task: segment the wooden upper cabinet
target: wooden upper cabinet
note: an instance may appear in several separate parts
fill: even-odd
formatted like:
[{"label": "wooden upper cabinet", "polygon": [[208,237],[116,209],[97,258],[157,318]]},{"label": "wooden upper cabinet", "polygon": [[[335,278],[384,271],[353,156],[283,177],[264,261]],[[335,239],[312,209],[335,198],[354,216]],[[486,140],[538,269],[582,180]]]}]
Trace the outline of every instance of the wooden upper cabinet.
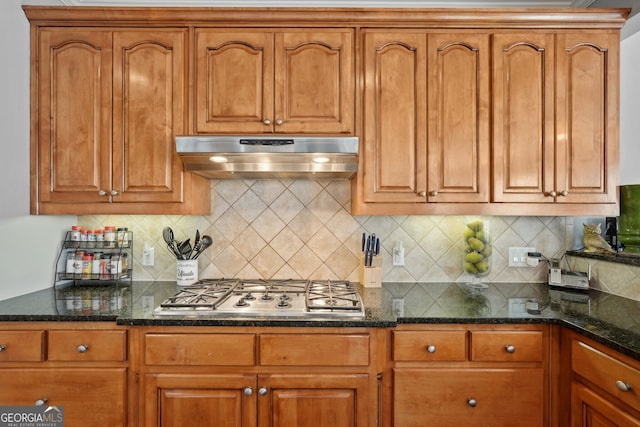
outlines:
[{"label": "wooden upper cabinet", "polygon": [[[36,123],[37,131],[32,153],[32,181],[37,197],[32,192],[32,213],[64,214],[127,213],[188,213],[193,211],[190,201],[192,185],[206,181],[184,175],[182,163],[175,150],[174,135],[185,133],[187,72],[186,30],[134,30],[112,31],[93,29],[45,28],[39,30],[37,46],[37,82],[34,86],[38,106]],[[204,193],[201,198],[208,200],[209,195]]]},{"label": "wooden upper cabinet", "polygon": [[109,196],[101,195],[100,191],[111,190],[111,144],[112,36],[110,32],[98,31],[75,31],[55,29],[44,29],[39,32],[38,102],[37,195],[40,202],[72,202],[81,200],[94,203],[109,202]]},{"label": "wooden upper cabinet", "polygon": [[550,203],[555,200],[547,195],[554,189],[554,150],[555,145],[554,112],[554,34],[523,33],[521,34],[499,34],[493,36],[493,102],[494,113],[493,142],[494,188],[493,200],[497,202],[523,202]]},{"label": "wooden upper cabinet", "polygon": [[134,32],[114,32],[113,87],[113,167],[112,189],[120,193],[112,199],[119,202],[181,202],[183,197],[182,184],[183,167],[174,147],[174,136],[184,134],[186,97],[186,70],[185,31],[175,31],[165,32],[155,30]]},{"label": "wooden upper cabinet", "polygon": [[618,35],[611,33],[591,34],[566,32],[554,34],[546,33],[499,34],[494,36],[493,69],[494,129],[493,141],[494,183],[493,202],[567,203],[615,203],[618,168]]},{"label": "wooden upper cabinet", "polygon": [[364,160],[360,163],[364,177],[364,202],[397,202],[426,203],[427,179],[426,125],[426,83],[427,79],[426,36],[423,32],[398,32],[365,30],[363,39],[364,87],[363,109],[364,119],[362,140]]},{"label": "wooden upper cabinet", "polygon": [[352,29],[316,29],[273,31],[250,31],[246,29],[222,28],[197,28],[195,32],[196,53],[195,102],[195,132],[200,133],[269,133],[354,134],[355,62]]},{"label": "wooden upper cabinet", "polygon": [[407,202],[411,203],[440,202],[489,202],[490,163],[489,152],[489,36],[485,34],[473,34],[370,31],[364,33],[364,51],[365,83],[363,109],[364,113],[364,197],[366,202]]},{"label": "wooden upper cabinet", "polygon": [[489,132],[490,94],[489,90],[490,74],[489,34],[467,34],[444,33],[427,35],[428,88],[427,92],[428,104],[428,202],[489,202],[490,162],[490,140]]},{"label": "wooden upper cabinet", "polygon": [[594,33],[562,33],[557,35],[557,78],[556,89],[557,93],[556,124],[557,132],[556,191],[559,197],[557,202],[570,203],[616,203],[619,166],[619,38],[618,32]]}]

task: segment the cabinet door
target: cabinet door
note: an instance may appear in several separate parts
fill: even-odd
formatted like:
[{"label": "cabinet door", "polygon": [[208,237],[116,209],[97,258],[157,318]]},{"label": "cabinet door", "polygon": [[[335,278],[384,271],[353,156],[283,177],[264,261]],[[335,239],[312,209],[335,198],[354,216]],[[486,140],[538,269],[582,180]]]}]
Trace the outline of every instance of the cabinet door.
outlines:
[{"label": "cabinet door", "polygon": [[551,203],[555,201],[553,194],[555,190],[554,173],[555,132],[554,127],[554,34],[524,33],[522,34],[498,34],[493,36],[493,106],[494,110],[493,143],[493,170],[494,175],[493,202],[520,202]]},{"label": "cabinet door", "polygon": [[426,126],[426,35],[422,33],[403,32],[395,33],[388,32],[364,31],[364,89],[363,112],[364,116],[362,173],[364,177],[364,202],[397,202],[420,203],[426,202],[427,173]]},{"label": "cabinet door", "polygon": [[312,427],[321,426],[344,427],[364,427],[372,425],[369,421],[368,394],[368,375],[347,374],[339,375],[258,375],[258,387],[265,387],[266,394],[258,398],[259,427]]},{"label": "cabinet door", "polygon": [[349,29],[326,30],[312,30],[279,32],[275,34],[275,111],[274,116],[275,132],[294,133],[330,133],[353,134],[354,110],[354,88],[355,76],[353,38],[353,30]]},{"label": "cabinet door", "polygon": [[114,36],[113,147],[113,170],[112,199],[116,202],[181,202],[183,197],[182,163],[174,148],[175,135],[184,133],[185,123],[187,59],[185,47],[186,31],[156,31],[136,31],[116,32]]},{"label": "cabinet door", "polygon": [[39,400],[45,400],[46,405],[64,407],[64,425],[70,427],[86,427],[124,426],[126,418],[126,368],[105,368],[95,369],[63,368],[43,369],[21,368],[17,369],[0,369],[0,378],[3,385],[0,389],[0,401],[2,405],[31,406]]},{"label": "cabinet door", "polygon": [[489,128],[489,83],[490,79],[489,56],[489,34],[429,34],[427,43],[428,51],[428,167],[428,202],[489,202],[490,161]]},{"label": "cabinet door", "polygon": [[447,368],[431,369],[415,369],[399,368],[393,370],[393,411],[394,425],[405,427],[431,427],[522,426],[539,427],[545,425],[544,418],[544,369],[451,369]]},{"label": "cabinet door", "polygon": [[111,104],[112,36],[110,32],[100,31],[79,31],[52,28],[40,30],[38,51],[38,112],[38,128],[36,164],[31,167],[37,169],[37,184],[38,198],[40,202],[72,202],[83,201],[96,203],[109,202],[108,191],[111,187]]},{"label": "cabinet door", "polygon": [[604,398],[580,383],[573,382],[571,392],[571,423],[572,427],[640,427],[640,419],[634,417],[627,413]]},{"label": "cabinet door", "polygon": [[201,28],[195,30],[195,44],[196,70],[194,95],[195,99],[195,125],[197,133],[254,133],[271,132],[273,117],[273,34],[269,32],[253,32],[225,28],[219,29]]},{"label": "cabinet door", "polygon": [[615,203],[617,198],[616,187],[618,180],[619,147],[618,134],[619,120],[618,116],[619,92],[619,35],[614,33],[591,34],[558,34],[557,39],[557,151],[556,190],[558,194],[558,202],[573,203]]},{"label": "cabinet door", "polygon": [[255,375],[150,374],[145,376],[145,426],[179,427],[183,426],[198,427],[256,427],[256,404]]}]

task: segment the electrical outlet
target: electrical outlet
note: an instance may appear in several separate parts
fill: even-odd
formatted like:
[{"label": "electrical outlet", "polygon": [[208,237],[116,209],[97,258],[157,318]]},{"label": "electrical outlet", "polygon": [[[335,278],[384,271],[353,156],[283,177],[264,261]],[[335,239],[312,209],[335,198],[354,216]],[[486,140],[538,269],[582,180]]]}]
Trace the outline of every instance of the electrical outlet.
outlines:
[{"label": "electrical outlet", "polygon": [[155,252],[153,247],[147,247],[143,250],[142,265],[145,266],[154,266],[154,258]]},{"label": "electrical outlet", "polygon": [[534,267],[527,263],[527,252],[536,252],[535,248],[531,247],[509,247],[509,252],[508,267]]},{"label": "electrical outlet", "polygon": [[395,266],[404,266],[404,249],[401,241],[399,241],[396,245],[392,250],[392,265]]},{"label": "electrical outlet", "polygon": [[404,299],[402,298],[396,298],[392,299],[392,311],[395,316],[399,318],[404,316]]}]

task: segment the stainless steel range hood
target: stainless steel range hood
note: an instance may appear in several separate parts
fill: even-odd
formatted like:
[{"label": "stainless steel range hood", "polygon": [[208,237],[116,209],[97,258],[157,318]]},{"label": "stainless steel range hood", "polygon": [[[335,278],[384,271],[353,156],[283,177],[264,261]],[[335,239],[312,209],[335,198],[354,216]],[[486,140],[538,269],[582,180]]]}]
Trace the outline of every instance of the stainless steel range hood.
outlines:
[{"label": "stainless steel range hood", "polygon": [[176,141],[177,152],[184,162],[186,170],[208,178],[282,178],[327,179],[350,179],[358,170],[358,137],[264,136],[177,136]]}]

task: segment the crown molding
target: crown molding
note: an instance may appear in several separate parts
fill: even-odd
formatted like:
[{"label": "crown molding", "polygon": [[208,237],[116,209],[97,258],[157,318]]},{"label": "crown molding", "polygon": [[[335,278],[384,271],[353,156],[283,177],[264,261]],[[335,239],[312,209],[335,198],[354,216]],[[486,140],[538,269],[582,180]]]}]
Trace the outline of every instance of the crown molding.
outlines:
[{"label": "crown molding", "polygon": [[491,1],[481,0],[448,1],[444,0],[183,0],[59,0],[63,4],[69,6],[169,6],[224,7],[352,7],[427,8],[508,8],[514,7],[523,8],[537,7],[584,8],[592,4],[596,0],[510,0],[506,1],[496,0]]}]

